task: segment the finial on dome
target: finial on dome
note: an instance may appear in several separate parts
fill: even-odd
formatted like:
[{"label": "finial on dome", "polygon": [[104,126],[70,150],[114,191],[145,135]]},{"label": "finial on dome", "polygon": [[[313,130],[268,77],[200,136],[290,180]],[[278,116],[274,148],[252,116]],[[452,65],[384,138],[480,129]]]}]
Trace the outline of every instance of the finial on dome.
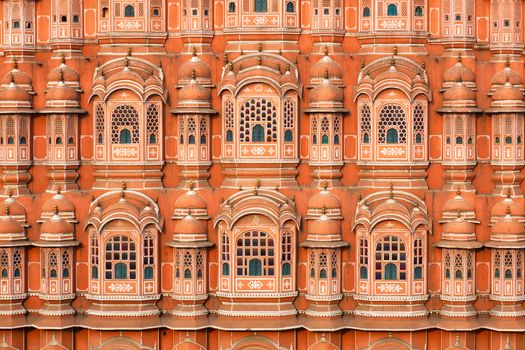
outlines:
[{"label": "finial on dome", "polygon": [[59,211],[58,206],[55,204],[53,208],[53,211],[55,215],[58,215]]},{"label": "finial on dome", "polygon": [[506,193],[506,197],[508,198],[511,198],[512,193],[510,188],[508,188]]},{"label": "finial on dome", "polygon": [[322,215],[326,215],[327,210],[325,205],[324,204],[321,210],[322,214]]},{"label": "finial on dome", "polygon": [[190,180],[188,184],[188,187],[191,192],[194,188],[194,186],[195,184],[193,180]]},{"label": "finial on dome", "polygon": [[129,58],[132,54],[132,48],[130,47],[128,47],[127,51],[127,55]]},{"label": "finial on dome", "polygon": [[394,56],[392,56],[390,62],[390,64],[393,68],[395,65],[395,60]]},{"label": "finial on dome", "polygon": [[129,66],[129,60],[127,55],[125,58],[125,67],[128,68]]},{"label": "finial on dome", "polygon": [[394,195],[393,193],[394,189],[394,187],[393,183],[390,183],[389,188],[390,194],[390,198],[392,199]]},{"label": "finial on dome", "polygon": [[508,67],[510,66],[510,59],[509,55],[507,55],[505,61],[505,66]]},{"label": "finial on dome", "polygon": [[459,186],[456,191],[456,193],[459,197],[461,194],[461,189]]},{"label": "finial on dome", "polygon": [[510,206],[507,206],[506,209],[506,214],[509,215],[511,214],[511,211]]},{"label": "finial on dome", "polygon": [[9,198],[11,198],[13,194],[13,190],[12,187],[8,187],[6,190],[6,193]]},{"label": "finial on dome", "polygon": [[457,58],[458,63],[462,63],[462,57],[461,52],[459,52]]},{"label": "finial on dome", "polygon": [[395,57],[398,53],[398,49],[397,46],[394,46],[393,49],[393,54]]},{"label": "finial on dome", "polygon": [[18,64],[16,56],[13,56],[13,69],[18,69]]},{"label": "finial on dome", "polygon": [[261,179],[259,178],[257,179],[256,180],[255,185],[255,189],[259,189],[261,185]]},{"label": "finial on dome", "polygon": [[326,69],[324,75],[324,79],[327,80],[329,79],[329,74],[328,69]]},{"label": "finial on dome", "polygon": [[59,82],[64,83],[64,76],[63,69],[60,69],[59,76]]},{"label": "finial on dome", "polygon": [[123,180],[121,184],[121,198],[123,199],[125,195],[125,192],[127,188],[127,185],[125,181]]},{"label": "finial on dome", "polygon": [[12,72],[10,72],[10,83],[14,84],[14,76]]},{"label": "finial on dome", "polygon": [[65,60],[65,55],[62,53],[60,60],[60,61],[61,64],[65,64],[66,58]]},{"label": "finial on dome", "polygon": [[196,75],[195,70],[192,70],[192,74],[191,78],[192,80],[196,80]]},{"label": "finial on dome", "polygon": [[461,210],[459,209],[458,208],[456,213],[458,220],[461,216]]},{"label": "finial on dome", "polygon": [[228,54],[226,53],[225,52],[223,56],[223,60],[225,64],[225,65],[229,63]]},{"label": "finial on dome", "polygon": [[195,46],[192,46],[192,56],[195,57],[197,56],[197,50]]},{"label": "finial on dome", "polygon": [[323,180],[322,185],[322,189],[326,191],[328,187],[328,182],[325,178],[325,180]]},{"label": "finial on dome", "polygon": [[327,56],[328,56],[328,51],[329,53],[328,47],[326,44],[324,47],[324,55]]},{"label": "finial on dome", "polygon": [[260,54],[257,58],[257,65],[260,66],[261,66],[262,62],[262,58]]},{"label": "finial on dome", "polygon": [[10,208],[11,207],[7,206],[5,208],[5,216],[9,216],[10,214]]},{"label": "finial on dome", "polygon": [[262,52],[262,44],[260,41],[258,44],[258,52]]}]

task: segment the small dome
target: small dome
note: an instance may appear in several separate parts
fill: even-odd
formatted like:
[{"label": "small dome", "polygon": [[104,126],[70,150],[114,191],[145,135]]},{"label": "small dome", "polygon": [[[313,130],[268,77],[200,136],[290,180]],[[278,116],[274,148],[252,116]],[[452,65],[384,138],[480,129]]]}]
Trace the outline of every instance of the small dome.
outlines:
[{"label": "small dome", "polygon": [[343,73],[341,67],[331,58],[326,54],[318,61],[314,64],[311,70],[311,78],[323,78],[326,74],[333,79],[342,79]]},{"label": "small dome", "polygon": [[308,235],[340,235],[341,231],[340,224],[339,220],[330,219],[325,215],[321,215],[318,219],[309,221],[308,224]]},{"label": "small dome", "polygon": [[324,189],[310,198],[308,205],[308,209],[320,209],[327,210],[336,209],[340,209],[341,207],[339,199],[333,194],[329,190]]},{"label": "small dome", "polygon": [[342,104],[343,98],[343,92],[341,88],[331,83],[329,79],[325,75],[325,77],[321,83],[313,88],[310,93],[310,104],[316,104],[325,103],[333,105],[334,104]]},{"label": "small dome", "polygon": [[0,218],[0,240],[11,239],[23,239],[25,236],[25,231],[22,225],[17,221],[8,213]]},{"label": "small dome", "polygon": [[53,87],[48,90],[46,96],[47,101],[75,101],[78,105],[79,94],[74,88],[67,86],[60,82],[60,83]]},{"label": "small dome", "polygon": [[27,213],[24,207],[17,201],[13,198],[9,197],[0,203],[0,213],[5,213],[8,211],[10,216],[19,217],[25,217]]},{"label": "small dome", "polygon": [[445,202],[444,206],[443,207],[443,212],[458,212],[456,211],[465,212],[471,212],[475,210],[475,206],[469,201],[467,200],[462,196],[460,191],[458,191],[456,195],[452,198]]},{"label": "small dome", "polygon": [[174,232],[175,235],[179,234],[184,235],[202,235],[207,233],[207,229],[206,224],[204,220],[199,220],[191,215],[186,215],[183,219],[178,221],[175,225]]},{"label": "small dome", "polygon": [[444,75],[444,82],[458,82],[456,81],[475,82],[475,77],[474,73],[460,62],[458,62],[453,66],[446,71]]},{"label": "small dome", "polygon": [[15,68],[5,74],[0,81],[1,85],[8,85],[12,82],[13,82],[17,85],[30,86],[32,81],[30,76],[26,73],[22,71],[17,68]]},{"label": "small dome", "polygon": [[73,239],[74,229],[72,225],[66,221],[64,221],[58,213],[58,210],[56,210],[54,215],[48,220],[43,223],[41,227],[41,240],[56,240]]},{"label": "small dome", "polygon": [[211,71],[208,65],[200,58],[199,58],[194,51],[192,58],[188,61],[184,63],[179,67],[178,72],[178,81],[189,81],[193,78],[199,81],[211,81]]},{"label": "small dome", "polygon": [[22,102],[31,103],[31,97],[29,93],[25,89],[18,85],[13,82],[4,88],[0,92],[0,103],[9,101],[10,102]]},{"label": "small dome", "polygon": [[210,89],[206,88],[201,85],[194,79],[193,79],[179,91],[178,96],[178,107],[211,107],[211,94]]},{"label": "small dome", "polygon": [[503,85],[507,82],[508,82],[512,85],[521,85],[523,81],[522,80],[521,76],[516,72],[512,70],[508,65],[506,68],[502,70],[495,74],[492,80],[492,85]]},{"label": "small dome", "polygon": [[518,216],[525,216],[524,206],[517,201],[512,199],[509,195],[504,199],[496,203],[493,207],[491,211],[491,217],[503,217],[508,214],[513,217]]},{"label": "small dome", "polygon": [[522,101],[524,96],[522,91],[507,81],[504,85],[497,88],[492,96],[492,101]]},{"label": "small dome", "polygon": [[42,208],[42,212],[50,212],[54,213],[56,209],[59,213],[70,212],[74,212],[75,208],[73,204],[66,198],[65,198],[63,194],[59,192],[57,192],[43,204]]},{"label": "small dome", "polygon": [[443,100],[454,101],[474,101],[476,97],[475,92],[460,81],[459,80],[456,84],[443,93]]},{"label": "small dome", "polygon": [[448,234],[461,235],[472,235],[475,231],[475,224],[471,222],[466,221],[461,217],[455,218],[455,220],[445,223],[443,227],[443,232]]},{"label": "small dome", "polygon": [[501,235],[506,235],[504,234],[513,235],[521,235],[525,234],[525,228],[522,222],[517,221],[509,215],[507,215],[501,220],[495,223],[491,230],[492,234]]},{"label": "small dome", "polygon": [[175,209],[190,209],[188,210],[197,209],[207,209],[206,203],[202,197],[195,191],[191,189],[181,196],[175,201]]},{"label": "small dome", "polygon": [[71,83],[78,83],[80,78],[79,74],[74,70],[68,66],[64,62],[57,67],[54,68],[48,73],[47,78],[47,82],[59,82],[61,81],[66,83],[70,82]]}]

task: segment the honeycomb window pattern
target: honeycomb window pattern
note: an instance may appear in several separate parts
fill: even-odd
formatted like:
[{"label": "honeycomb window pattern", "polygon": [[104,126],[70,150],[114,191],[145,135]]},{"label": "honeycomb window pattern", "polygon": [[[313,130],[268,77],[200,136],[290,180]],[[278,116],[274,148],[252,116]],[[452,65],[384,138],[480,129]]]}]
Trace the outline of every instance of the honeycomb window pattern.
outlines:
[{"label": "honeycomb window pattern", "polygon": [[130,105],[119,105],[113,109],[111,122],[112,126],[112,144],[119,144],[119,134],[122,129],[128,129],[131,134],[131,143],[136,144],[140,143],[139,120],[139,116],[138,112],[136,108]]},{"label": "honeycomb window pattern", "polygon": [[388,129],[393,128],[397,129],[399,135],[399,139],[398,143],[407,143],[406,130],[406,114],[404,110],[401,106],[392,104],[383,107],[380,112],[378,126],[378,141],[381,145],[387,143],[386,137],[386,133]]},{"label": "honeycomb window pattern", "polygon": [[240,138],[241,142],[250,142],[251,138],[251,130],[256,125],[261,125],[265,131],[265,142],[277,142],[277,111],[273,102],[263,98],[255,98],[245,101],[243,104],[240,111]]}]

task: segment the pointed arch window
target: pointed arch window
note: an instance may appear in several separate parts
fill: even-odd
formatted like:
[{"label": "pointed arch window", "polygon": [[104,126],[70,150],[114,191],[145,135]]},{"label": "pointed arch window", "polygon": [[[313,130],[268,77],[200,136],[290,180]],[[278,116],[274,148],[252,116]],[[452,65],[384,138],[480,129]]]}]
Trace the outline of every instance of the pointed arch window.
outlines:
[{"label": "pointed arch window", "polygon": [[387,16],[397,16],[398,14],[398,10],[397,5],[393,4],[389,4],[387,8]]},{"label": "pointed arch window", "polygon": [[120,131],[119,138],[119,143],[122,144],[130,144],[131,142],[131,134],[129,130],[127,129],[123,129]]},{"label": "pointed arch window", "polygon": [[254,11],[257,12],[267,12],[267,0],[253,0],[255,1],[254,6]]},{"label": "pointed arch window", "polygon": [[398,132],[396,129],[392,128],[389,128],[387,132],[386,140],[388,144],[393,144],[398,143],[399,139]]},{"label": "pointed arch window", "polygon": [[414,14],[417,17],[419,17],[423,16],[423,10],[421,6],[417,6],[415,9]]},{"label": "pointed arch window", "polygon": [[264,142],[265,140],[265,132],[263,126],[259,124],[257,124],[253,127],[252,132],[252,138],[253,142]]},{"label": "pointed arch window", "polygon": [[130,5],[127,5],[124,10],[124,16],[127,17],[135,17],[135,11],[134,6]]},{"label": "pointed arch window", "polygon": [[364,7],[363,10],[363,17],[370,17],[370,8],[368,7]]},{"label": "pointed arch window", "polygon": [[286,8],[286,12],[291,13],[295,12],[295,7],[293,2],[288,2]]}]

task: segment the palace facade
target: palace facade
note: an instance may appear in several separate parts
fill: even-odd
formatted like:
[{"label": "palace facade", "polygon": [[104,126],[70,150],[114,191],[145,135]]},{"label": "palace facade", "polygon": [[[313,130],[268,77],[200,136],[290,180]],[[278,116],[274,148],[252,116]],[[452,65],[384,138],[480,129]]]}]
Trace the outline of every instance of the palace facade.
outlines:
[{"label": "palace facade", "polygon": [[525,346],[525,202],[522,183],[525,166],[523,4],[520,0],[66,0],[3,0],[0,12],[0,349],[125,350],[333,350],[442,349],[523,350]]}]

